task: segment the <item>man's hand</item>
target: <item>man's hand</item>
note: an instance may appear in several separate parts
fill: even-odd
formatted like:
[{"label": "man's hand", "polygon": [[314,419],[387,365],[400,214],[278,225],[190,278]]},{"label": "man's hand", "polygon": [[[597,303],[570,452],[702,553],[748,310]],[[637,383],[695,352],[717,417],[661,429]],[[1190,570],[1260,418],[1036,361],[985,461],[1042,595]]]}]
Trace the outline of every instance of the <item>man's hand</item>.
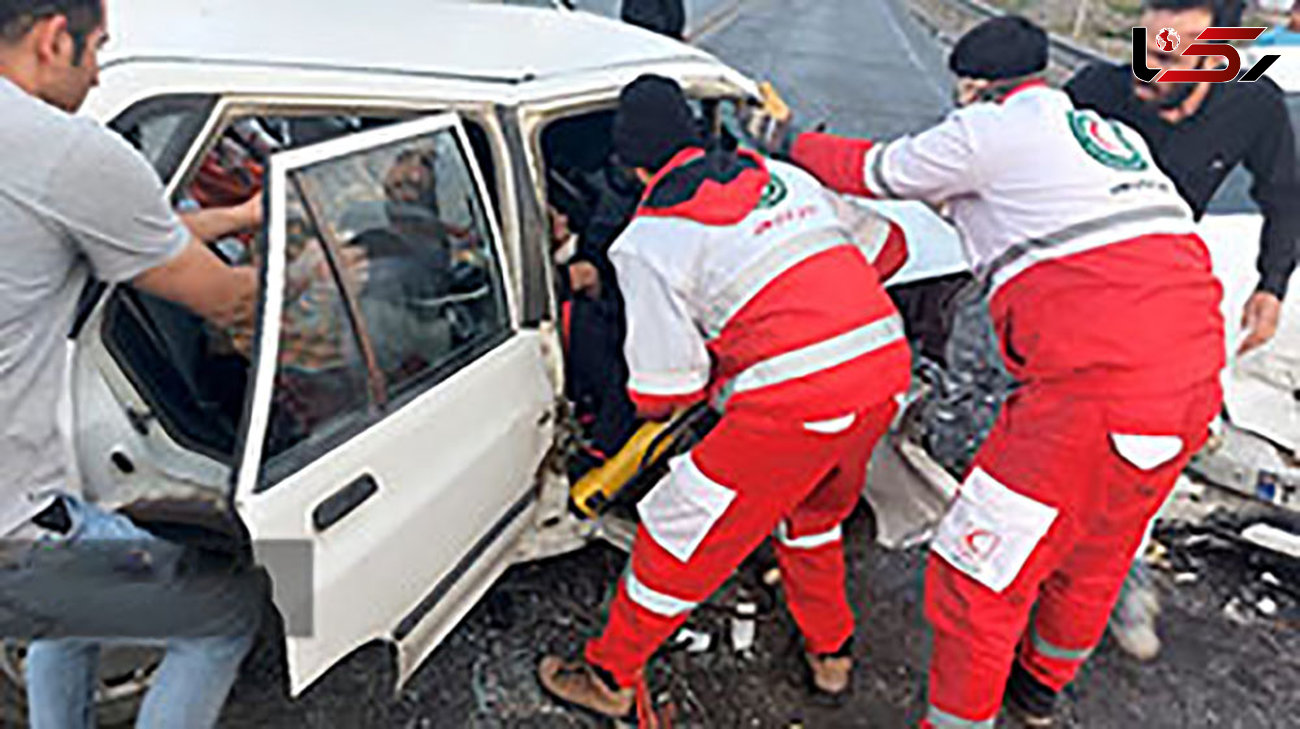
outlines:
[{"label": "man's hand", "polygon": [[594,299],[599,298],[601,293],[601,284],[599,270],[592,263],[585,261],[580,261],[570,265],[568,268],[571,290],[574,294],[583,293]]},{"label": "man's hand", "polygon": [[1265,291],[1257,291],[1249,299],[1243,311],[1242,324],[1246,334],[1237,354],[1244,354],[1268,342],[1275,334],[1279,324],[1282,301],[1275,295]]},{"label": "man's hand", "polygon": [[[322,243],[318,240],[313,239],[306,244],[297,258],[290,263],[286,273],[288,298],[295,298],[317,282],[332,280],[332,271]],[[364,287],[369,279],[369,261],[365,249],[357,246],[346,246],[339,251],[341,269],[350,271],[353,283],[360,289]]]},{"label": "man's hand", "polygon": [[749,137],[748,142],[756,146],[763,153],[781,158],[787,158],[794,136],[792,111],[770,83],[766,82],[760,84],[760,103],[756,105],[744,106],[739,110],[739,115],[745,134]]},{"label": "man's hand", "polygon": [[234,212],[241,226],[239,230],[247,231],[256,229],[261,227],[264,221],[263,195],[259,193],[251,197],[246,202],[235,207]]},{"label": "man's hand", "polygon": [[260,228],[264,218],[262,198],[259,193],[243,203],[232,207],[210,208],[180,214],[181,220],[196,238],[205,243],[215,242],[227,236]]}]

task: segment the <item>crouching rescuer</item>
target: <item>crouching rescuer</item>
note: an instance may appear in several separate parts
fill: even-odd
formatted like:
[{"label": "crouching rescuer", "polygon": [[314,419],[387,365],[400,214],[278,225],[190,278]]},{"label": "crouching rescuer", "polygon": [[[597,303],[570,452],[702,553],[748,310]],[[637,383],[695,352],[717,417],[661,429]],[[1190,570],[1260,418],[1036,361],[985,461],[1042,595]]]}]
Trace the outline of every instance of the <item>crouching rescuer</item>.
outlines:
[{"label": "crouching rescuer", "polygon": [[945,209],[962,234],[970,262],[985,285],[1008,368],[1024,384],[1006,403],[933,542],[926,584],[926,612],[934,632],[926,727],[992,728],[1003,703],[1028,726],[1051,726],[1055,700],[1097,643],[1145,528],[1192,454],[1201,447],[1222,399],[1216,376],[1223,365],[1224,335],[1219,303],[1222,294],[1188,208],[1134,130],[1089,111],[1076,110],[1064,93],[1049,88],[1038,76],[1048,61],[1046,33],[1021,17],[1005,17],[983,22],[958,42],[949,63],[958,78],[959,109],[933,129],[885,144],[809,133],[795,139],[793,159],[834,189],[872,197],[922,199]]},{"label": "crouching rescuer", "polygon": [[610,251],[626,303],[629,387],[641,413],[658,418],[707,397],[724,413],[719,423],[638,505],[641,521],[628,568],[620,581],[603,634],[587,644],[584,658],[573,663],[549,656],[539,665],[542,685],[557,698],[606,716],[649,713],[642,672],[650,656],[765,538],[774,534],[789,607],[802,633],[813,683],[821,691],[837,695],[848,689],[854,619],[846,595],[841,525],[858,501],[871,449],[887,429],[909,380],[910,356],[900,319],[863,252],[851,240],[824,188],[806,172],[748,151],[706,150],[681,89],[670,79],[645,75],[623,90],[614,130],[616,153],[648,182],[637,215]]}]

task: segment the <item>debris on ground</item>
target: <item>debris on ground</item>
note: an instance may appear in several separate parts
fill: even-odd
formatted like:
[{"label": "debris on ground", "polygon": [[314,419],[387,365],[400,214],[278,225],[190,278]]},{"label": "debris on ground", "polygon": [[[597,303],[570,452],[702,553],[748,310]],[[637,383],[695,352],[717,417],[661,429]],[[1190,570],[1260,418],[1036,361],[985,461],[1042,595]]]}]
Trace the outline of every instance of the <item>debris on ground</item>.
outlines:
[{"label": "debris on ground", "polygon": [[694,654],[707,652],[713,645],[713,636],[709,633],[688,628],[681,628],[671,642],[672,645]]}]

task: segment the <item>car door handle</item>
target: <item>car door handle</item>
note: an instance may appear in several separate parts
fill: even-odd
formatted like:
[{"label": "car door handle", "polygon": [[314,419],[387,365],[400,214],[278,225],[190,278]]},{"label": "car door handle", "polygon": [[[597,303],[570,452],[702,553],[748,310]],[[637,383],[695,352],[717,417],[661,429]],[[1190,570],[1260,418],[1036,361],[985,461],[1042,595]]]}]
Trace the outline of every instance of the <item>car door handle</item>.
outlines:
[{"label": "car door handle", "polygon": [[377,483],[371,475],[367,474],[358,478],[334,493],[318,504],[312,512],[312,521],[316,531],[323,531],[336,524],[378,492],[379,488]]}]

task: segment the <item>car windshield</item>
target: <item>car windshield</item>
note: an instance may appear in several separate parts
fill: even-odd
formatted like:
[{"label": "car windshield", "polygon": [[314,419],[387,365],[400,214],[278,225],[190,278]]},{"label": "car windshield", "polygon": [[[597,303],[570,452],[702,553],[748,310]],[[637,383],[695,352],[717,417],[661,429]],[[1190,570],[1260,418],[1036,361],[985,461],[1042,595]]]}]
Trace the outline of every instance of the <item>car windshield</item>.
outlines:
[{"label": "car windshield", "polygon": [[[1250,194],[1252,179],[1250,173],[1239,165],[1232,170],[1207,206],[1207,214],[1228,214],[1257,213],[1259,209]],[[1287,94],[1286,101],[1293,129],[1300,138],[1300,93]]]}]

